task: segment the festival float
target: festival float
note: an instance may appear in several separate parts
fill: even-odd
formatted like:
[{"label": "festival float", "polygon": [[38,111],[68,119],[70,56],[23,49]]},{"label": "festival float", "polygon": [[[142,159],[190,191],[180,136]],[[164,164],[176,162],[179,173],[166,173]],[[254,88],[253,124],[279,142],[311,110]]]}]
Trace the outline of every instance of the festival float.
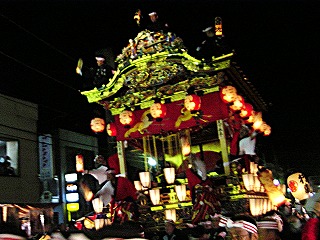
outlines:
[{"label": "festival float", "polygon": [[[153,31],[144,28],[134,39],[130,39],[115,60],[117,67],[109,81],[90,90],[80,91],[90,103],[96,103],[102,106],[110,116],[103,123],[95,120],[93,124],[101,131],[107,131],[109,136],[115,140],[120,174],[131,178],[137,188],[145,197],[140,203],[139,208],[140,213],[139,222],[145,228],[145,232],[156,232],[163,227],[165,219],[172,219],[178,223],[198,224],[220,214],[241,213],[248,213],[254,216],[258,216],[276,208],[286,201],[284,194],[273,182],[272,172],[259,166],[257,161],[249,161],[247,168],[237,162],[247,154],[239,155],[239,142],[243,137],[242,132],[243,128],[256,135],[267,136],[271,133],[271,127],[263,120],[262,113],[267,111],[267,105],[235,61],[234,51],[220,49],[209,58],[194,57],[190,55],[182,39],[174,33],[165,30]],[[201,172],[206,176],[198,181],[191,180],[186,173],[196,158],[205,164],[206,169]],[[223,41],[221,18],[216,17],[212,28],[216,42]],[[132,157],[128,157],[128,146],[132,146],[131,155],[138,151],[142,154],[140,163],[132,162]],[[107,210],[103,213],[110,222],[104,221],[100,228],[111,228],[110,212]],[[197,186],[205,179],[211,182],[211,190]],[[81,222],[92,221],[91,229],[95,229],[92,219],[81,218]],[[217,44],[216,49],[222,45]]]}]

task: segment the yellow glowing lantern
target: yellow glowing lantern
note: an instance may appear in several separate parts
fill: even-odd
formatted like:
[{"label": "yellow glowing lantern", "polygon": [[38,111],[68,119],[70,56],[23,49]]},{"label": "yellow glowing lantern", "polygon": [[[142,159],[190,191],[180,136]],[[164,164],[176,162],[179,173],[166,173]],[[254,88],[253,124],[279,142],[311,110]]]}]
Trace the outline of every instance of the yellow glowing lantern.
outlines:
[{"label": "yellow glowing lantern", "polygon": [[264,133],[264,136],[269,136],[271,133],[271,128],[268,124],[267,126],[263,133]]},{"label": "yellow glowing lantern", "polygon": [[295,174],[291,174],[287,179],[287,184],[292,194],[295,198],[299,200],[303,200],[309,198],[310,186],[307,180],[303,174],[301,173],[293,173]]},{"label": "yellow glowing lantern", "polygon": [[222,18],[220,17],[215,17],[215,35],[217,36],[221,36],[223,35],[222,30]]},{"label": "yellow glowing lantern", "polygon": [[242,96],[238,95],[236,95],[236,97],[234,99],[233,104],[229,107],[234,111],[239,111],[243,108],[244,104],[244,100]]},{"label": "yellow glowing lantern", "polygon": [[180,138],[181,144],[181,148],[183,156],[187,156],[190,155],[191,151],[190,141],[189,140],[188,136],[183,136]]},{"label": "yellow glowing lantern", "polygon": [[77,155],[76,156],[76,171],[80,173],[84,172],[84,160],[83,155],[79,154]]},{"label": "yellow glowing lantern", "polygon": [[184,105],[187,110],[192,111],[198,111],[200,109],[201,105],[201,99],[198,95],[194,94],[190,94],[192,95],[187,95],[184,101]]},{"label": "yellow glowing lantern", "polygon": [[119,117],[120,123],[126,127],[126,128],[130,128],[130,126],[134,121],[134,117],[133,112],[128,110],[124,110],[124,111],[120,113]]},{"label": "yellow glowing lantern", "polygon": [[255,130],[259,130],[259,129],[263,123],[262,117],[262,113],[260,112],[259,112],[254,115],[252,128]]},{"label": "yellow glowing lantern", "polygon": [[100,118],[96,118],[92,119],[90,124],[92,131],[96,133],[103,132],[105,128],[105,123],[104,119]]},{"label": "yellow glowing lantern", "polygon": [[114,123],[110,123],[108,124],[107,125],[107,129],[106,129],[109,136],[116,136],[117,134],[116,124]]},{"label": "yellow glowing lantern", "polygon": [[227,86],[223,87],[220,91],[220,96],[223,102],[228,103],[232,103],[235,99],[237,95],[237,91],[235,87],[231,86]]}]

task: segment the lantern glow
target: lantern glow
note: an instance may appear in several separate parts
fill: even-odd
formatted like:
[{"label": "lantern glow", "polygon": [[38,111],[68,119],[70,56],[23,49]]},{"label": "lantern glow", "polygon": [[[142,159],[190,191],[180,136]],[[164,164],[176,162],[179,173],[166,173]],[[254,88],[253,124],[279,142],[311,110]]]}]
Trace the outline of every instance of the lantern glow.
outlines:
[{"label": "lantern glow", "polygon": [[92,118],[90,125],[93,132],[98,133],[103,132],[105,128],[105,123],[104,119],[100,118],[94,118],[93,120]]},{"label": "lantern glow", "polygon": [[220,91],[220,95],[223,102],[228,103],[232,103],[235,99],[237,95],[237,91],[235,87],[231,86],[227,86],[223,87]]},{"label": "lantern glow", "polygon": [[134,121],[134,117],[133,112],[128,110],[124,110],[124,111],[120,113],[119,117],[120,123],[126,127],[130,127],[130,126]]},{"label": "lantern glow", "polygon": [[293,173],[295,174],[291,174],[287,179],[287,184],[289,188],[291,191],[291,193],[295,198],[299,200],[303,200],[309,198],[309,190],[310,188],[306,178],[305,177],[302,173]]},{"label": "lantern glow", "polygon": [[190,94],[192,95],[187,95],[184,101],[184,105],[187,110],[192,111],[198,111],[200,109],[201,105],[201,99],[198,95],[194,94]]},{"label": "lantern glow", "polygon": [[84,160],[82,155],[81,154],[77,154],[79,155],[76,155],[76,171],[80,173],[84,172]]},{"label": "lantern glow", "polygon": [[175,168],[171,167],[172,168],[164,168],[163,170],[165,178],[168,184],[173,184],[175,180]]},{"label": "lantern glow", "polygon": [[233,104],[229,107],[234,111],[239,111],[243,108],[244,104],[244,100],[242,96],[238,95],[234,98]]},{"label": "lantern glow", "polygon": [[156,188],[158,189],[153,189],[149,190],[149,192],[150,198],[154,206],[155,205],[159,205],[160,203],[160,189]]},{"label": "lantern glow", "polygon": [[155,102],[150,108],[150,112],[151,116],[157,120],[157,121],[161,121],[166,115],[167,110],[165,105],[158,102]]},{"label": "lantern glow", "polygon": [[247,118],[251,116],[253,111],[253,107],[252,105],[248,103],[244,103],[244,104],[241,110],[240,115],[243,118]]},{"label": "lantern glow", "polygon": [[140,180],[141,184],[144,188],[149,188],[151,182],[150,177],[150,172],[140,172],[139,175]]},{"label": "lantern glow", "polygon": [[117,135],[117,131],[115,123],[110,123],[108,124],[107,125],[107,129],[106,129],[109,136],[115,136]]}]

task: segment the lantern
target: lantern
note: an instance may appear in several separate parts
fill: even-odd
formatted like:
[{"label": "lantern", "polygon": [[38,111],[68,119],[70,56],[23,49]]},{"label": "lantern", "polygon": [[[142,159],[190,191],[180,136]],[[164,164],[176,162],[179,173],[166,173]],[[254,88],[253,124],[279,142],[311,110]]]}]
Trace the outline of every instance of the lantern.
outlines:
[{"label": "lantern", "polygon": [[173,184],[175,180],[175,168],[171,167],[172,168],[164,168],[163,170],[165,178],[168,184]]},{"label": "lantern", "polygon": [[109,123],[108,125],[107,123],[107,127],[106,129],[109,136],[115,136],[117,135],[117,131],[115,123]]},{"label": "lantern", "polygon": [[219,37],[223,36],[222,35],[222,21],[221,17],[215,17],[215,35]]},{"label": "lantern", "polygon": [[150,172],[140,172],[139,175],[140,181],[142,186],[146,188],[149,188],[151,182],[150,177]]},{"label": "lantern", "polygon": [[92,131],[96,133],[103,132],[105,128],[105,123],[104,119],[100,118],[95,118],[91,120],[91,124],[90,124]]},{"label": "lantern", "polygon": [[242,96],[238,95],[236,95],[236,97],[234,99],[233,104],[229,107],[234,111],[239,111],[243,108],[244,104],[244,100]]},{"label": "lantern", "polygon": [[187,156],[190,155],[191,151],[190,141],[189,140],[188,136],[182,136],[180,139],[181,143],[181,147],[182,153],[183,156]]},{"label": "lantern", "polygon": [[247,118],[251,116],[253,112],[253,107],[252,105],[248,103],[244,103],[244,104],[239,115],[243,118]]},{"label": "lantern", "polygon": [[160,203],[160,189],[156,188],[158,189],[153,189],[149,190],[149,192],[150,198],[154,206],[155,205],[159,205]]},{"label": "lantern", "polygon": [[133,112],[128,110],[124,110],[124,111],[120,113],[119,117],[120,123],[124,125],[126,128],[130,128],[130,126],[134,121],[134,117]]},{"label": "lantern", "polygon": [[165,216],[166,220],[174,220],[172,221],[176,222],[176,209],[166,209],[165,212]]},{"label": "lantern", "polygon": [[77,154],[79,155],[76,155],[76,171],[80,173],[83,173],[84,171],[84,160],[82,155],[81,154]]},{"label": "lantern", "polygon": [[190,94],[192,95],[187,95],[184,101],[184,105],[187,110],[192,111],[198,111],[200,109],[201,105],[201,99],[198,95],[194,94]]},{"label": "lantern", "polygon": [[166,107],[165,105],[158,102],[155,102],[150,108],[150,112],[151,116],[157,120],[158,121],[162,121],[162,120],[166,115]]},{"label": "lantern", "polygon": [[263,113],[259,112],[255,114],[253,118],[253,123],[252,127],[254,130],[258,130],[261,126],[263,124],[262,115],[262,114]]},{"label": "lantern", "polygon": [[271,128],[268,124],[267,126],[264,132],[263,131],[264,135],[265,136],[269,136],[271,133]]},{"label": "lantern", "polygon": [[102,213],[103,211],[103,202],[101,198],[99,196],[98,198],[94,198],[92,201],[93,208],[96,213]]},{"label": "lantern", "polygon": [[237,91],[235,87],[231,86],[227,86],[223,87],[220,91],[220,95],[223,102],[228,103],[232,103],[235,99],[237,95]]},{"label": "lantern", "polygon": [[294,197],[299,200],[303,200],[309,198],[310,187],[308,182],[304,175],[301,173],[293,173],[295,174],[291,174],[287,179],[287,184],[293,196]]},{"label": "lantern", "polygon": [[134,183],[134,185],[137,191],[141,191],[143,187],[142,186],[140,181],[139,180],[135,180]]},{"label": "lantern", "polygon": [[177,194],[177,196],[180,202],[181,201],[185,201],[186,199],[186,185],[184,184],[182,185],[177,185],[175,186],[175,190]]}]

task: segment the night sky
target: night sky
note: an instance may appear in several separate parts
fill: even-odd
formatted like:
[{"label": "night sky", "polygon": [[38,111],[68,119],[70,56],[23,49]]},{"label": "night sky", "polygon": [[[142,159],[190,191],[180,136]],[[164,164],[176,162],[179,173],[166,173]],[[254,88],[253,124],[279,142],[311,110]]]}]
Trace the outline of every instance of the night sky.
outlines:
[{"label": "night sky", "polygon": [[186,46],[192,53],[204,38],[202,30],[213,24],[216,16],[222,17],[225,40],[236,53],[236,61],[264,99],[269,105],[268,112],[263,113],[263,118],[272,128],[272,135],[263,139],[269,152],[273,152],[273,158],[269,161],[276,161],[285,169],[296,168],[308,176],[320,174],[320,137],[319,90],[318,92],[320,61],[319,52],[320,34],[320,3],[316,1],[233,1],[195,0],[191,1],[173,0],[164,1],[156,0],[99,1],[93,0],[64,1],[60,0],[50,1],[31,1],[1,0],[0,5],[0,61],[1,65],[0,82],[0,93],[38,103],[42,110],[40,116],[48,128],[70,126],[74,129],[78,128],[85,132],[90,132],[89,123],[93,106],[78,91],[79,85],[75,70],[78,58],[82,57],[88,66],[94,66],[94,52],[99,49],[111,47],[116,55],[120,54],[123,47],[128,44],[128,39],[136,36],[138,29],[133,17],[136,10],[141,9],[145,20],[148,20],[148,13],[154,11],[158,12],[160,19],[167,22],[171,30],[183,39]]}]

